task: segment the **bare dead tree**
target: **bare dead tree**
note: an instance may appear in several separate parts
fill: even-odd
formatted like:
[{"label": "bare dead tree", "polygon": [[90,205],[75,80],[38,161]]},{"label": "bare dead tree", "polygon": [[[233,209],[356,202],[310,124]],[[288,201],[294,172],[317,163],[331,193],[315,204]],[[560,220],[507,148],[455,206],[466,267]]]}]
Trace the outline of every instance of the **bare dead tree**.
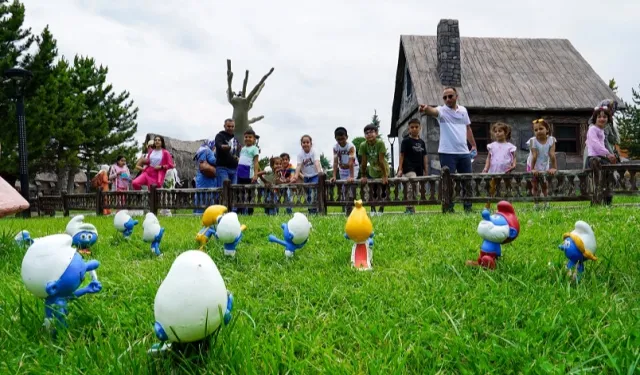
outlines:
[{"label": "bare dead tree", "polygon": [[233,113],[232,117],[235,123],[235,134],[238,139],[242,139],[243,134],[250,126],[250,125],[263,119],[265,116],[260,116],[249,119],[249,111],[264,87],[266,79],[273,73],[274,69],[273,66],[268,73],[264,75],[255,87],[247,94],[247,90],[249,71],[246,69],[242,91],[235,93],[232,89],[232,85],[233,73],[231,69],[231,60],[227,58],[227,80],[228,84],[227,95],[229,103],[233,106]]}]

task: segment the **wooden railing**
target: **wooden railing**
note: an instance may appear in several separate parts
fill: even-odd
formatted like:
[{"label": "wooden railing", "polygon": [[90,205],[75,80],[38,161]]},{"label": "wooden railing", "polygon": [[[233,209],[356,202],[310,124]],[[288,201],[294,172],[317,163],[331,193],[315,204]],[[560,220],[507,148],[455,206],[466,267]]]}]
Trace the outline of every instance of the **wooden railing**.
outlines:
[{"label": "wooden railing", "polygon": [[[603,204],[607,197],[618,195],[640,195],[640,164],[600,165],[599,161],[593,161],[589,170],[563,170],[551,175],[547,174],[535,176],[531,173],[485,174],[451,174],[445,166],[440,176],[429,176],[413,178],[392,178],[384,185],[380,179],[368,180],[365,184],[358,180],[352,182],[342,181],[330,182],[323,174],[317,183],[295,184],[267,186],[261,185],[232,185],[227,180],[222,187],[205,189],[159,189],[154,185],[147,191],[105,192],[82,194],[63,194],[59,196],[42,196],[35,200],[39,213],[51,214],[61,210],[66,217],[70,211],[95,211],[97,215],[102,215],[104,209],[129,209],[146,210],[157,213],[159,209],[203,209],[213,204],[221,204],[231,208],[308,208],[325,215],[328,207],[353,205],[354,200],[361,199],[371,206],[402,206],[441,205],[444,213],[453,202],[496,202],[504,199],[513,202],[589,201],[593,204]],[[539,194],[546,185],[547,196]],[[538,194],[534,196],[533,191],[534,183],[538,189]]]}]

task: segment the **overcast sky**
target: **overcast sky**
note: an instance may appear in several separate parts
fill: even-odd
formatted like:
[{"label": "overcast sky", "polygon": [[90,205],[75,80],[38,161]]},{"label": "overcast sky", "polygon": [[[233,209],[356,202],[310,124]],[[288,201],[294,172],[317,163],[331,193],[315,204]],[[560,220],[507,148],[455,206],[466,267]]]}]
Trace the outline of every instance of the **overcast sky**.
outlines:
[{"label": "overcast sky", "polygon": [[636,0],[523,0],[489,1],[467,0],[432,2],[421,0],[354,0],[313,2],[296,0],[245,1],[197,0],[26,0],[26,22],[37,34],[48,24],[57,41],[60,54],[72,59],[75,54],[89,55],[110,68],[108,79],[118,91],[128,90],[139,107],[138,141],[150,131],[185,140],[213,137],[222,128],[224,118],[230,117],[232,108],[226,99],[226,59],[231,58],[234,75],[234,91],[240,91],[245,68],[250,70],[249,85],[250,89],[271,67],[275,68],[249,116],[265,115],[265,119],[255,124],[254,128],[261,137],[262,154],[268,156],[285,151],[294,155],[298,153],[300,135],[310,133],[318,151],[330,154],[335,126],[346,126],[351,138],[361,135],[375,108],[382,122],[381,133],[385,136],[389,131],[400,34],[435,35],[438,21],[442,18],[459,19],[461,36],[495,37],[568,38],[604,80],[615,77],[620,89],[619,94],[627,101],[631,95],[631,88],[640,85],[640,48],[640,1]]}]

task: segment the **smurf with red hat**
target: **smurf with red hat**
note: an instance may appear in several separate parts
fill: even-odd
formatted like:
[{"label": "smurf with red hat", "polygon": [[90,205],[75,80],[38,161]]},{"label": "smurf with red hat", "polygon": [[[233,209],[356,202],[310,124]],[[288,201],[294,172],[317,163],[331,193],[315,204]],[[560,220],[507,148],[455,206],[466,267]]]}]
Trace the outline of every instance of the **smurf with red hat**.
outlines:
[{"label": "smurf with red hat", "polygon": [[494,269],[496,266],[496,261],[501,255],[501,245],[506,244],[516,239],[520,231],[519,223],[513,206],[508,201],[500,201],[497,206],[497,212],[491,215],[488,209],[482,210],[482,220],[478,226],[477,232],[484,240],[480,248],[480,255],[476,261],[467,260],[467,265],[476,266],[481,266],[485,268]]}]

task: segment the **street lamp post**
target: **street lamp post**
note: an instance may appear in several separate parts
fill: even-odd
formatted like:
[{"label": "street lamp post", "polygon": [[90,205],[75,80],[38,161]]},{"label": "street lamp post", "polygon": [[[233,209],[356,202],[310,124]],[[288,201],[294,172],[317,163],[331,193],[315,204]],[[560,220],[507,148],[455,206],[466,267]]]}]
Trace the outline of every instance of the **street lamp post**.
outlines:
[{"label": "street lamp post", "polygon": [[[5,71],[3,76],[16,82],[16,109],[18,125],[19,159],[19,167],[21,194],[26,201],[29,202],[29,191],[28,162],[26,142],[26,127],[24,103],[24,90],[27,80],[33,76],[30,71],[20,68],[13,68]],[[29,209],[23,211],[23,217],[28,218],[32,215]]]},{"label": "street lamp post", "polygon": [[395,177],[395,164],[394,149],[394,145],[396,138],[390,134],[387,136],[391,147],[391,177]]}]

